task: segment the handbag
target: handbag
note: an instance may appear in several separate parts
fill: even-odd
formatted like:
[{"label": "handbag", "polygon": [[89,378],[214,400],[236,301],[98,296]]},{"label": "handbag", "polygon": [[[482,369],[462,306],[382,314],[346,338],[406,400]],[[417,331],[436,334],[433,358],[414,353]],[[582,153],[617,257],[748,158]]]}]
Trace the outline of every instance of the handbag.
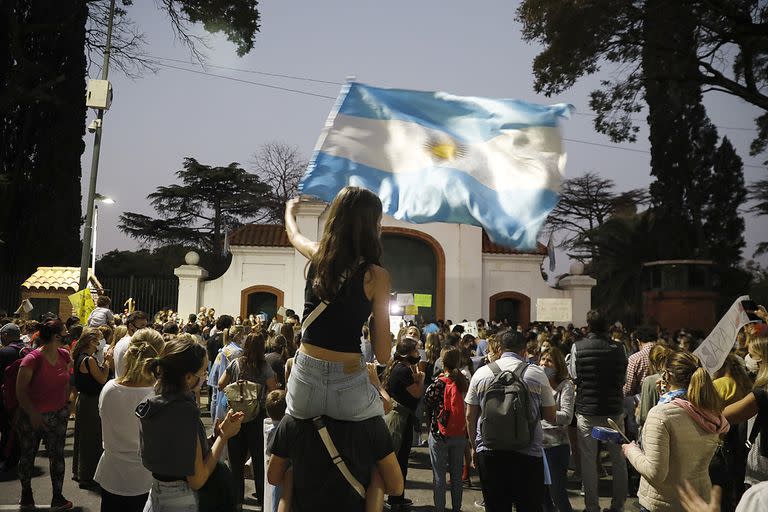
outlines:
[{"label": "handbag", "polygon": [[344,460],[339,453],[326,427],[322,418],[320,416],[313,418],[313,423],[332,461],[345,479],[364,501],[366,497],[366,489],[354,476],[350,471]]},{"label": "handbag", "polygon": [[[243,422],[249,422],[257,418],[261,411],[261,399],[263,386],[259,383],[240,378],[235,382],[229,384],[223,389],[230,408],[235,412],[244,412],[244,417]],[[239,370],[240,364],[239,358],[236,363]],[[239,375],[242,376],[242,371],[238,371]]]}]

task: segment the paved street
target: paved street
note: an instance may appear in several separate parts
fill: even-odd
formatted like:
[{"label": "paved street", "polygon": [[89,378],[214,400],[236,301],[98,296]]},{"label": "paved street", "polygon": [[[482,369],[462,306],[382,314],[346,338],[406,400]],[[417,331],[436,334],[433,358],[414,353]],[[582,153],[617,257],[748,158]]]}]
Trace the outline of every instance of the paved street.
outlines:
[{"label": "paved street", "polygon": [[[432,511],[432,475],[427,448],[413,448],[406,490],[406,494],[414,503],[413,510]],[[67,457],[66,464],[66,476],[64,484],[64,495],[75,504],[75,509],[87,512],[97,512],[101,509],[99,492],[79,489],[77,483],[71,480],[72,468],[72,450],[74,422],[70,420],[65,451]],[[41,445],[41,450],[36,461],[36,475],[33,479],[33,487],[38,510],[47,510],[51,497],[51,488],[48,473],[48,462]],[[20,491],[20,485],[17,478],[3,478],[0,482],[0,510],[18,510],[17,503]],[[473,487],[464,491],[463,512],[480,511],[474,504],[482,499],[477,474],[471,476]],[[579,482],[571,482],[571,502],[575,510],[583,510],[583,500],[579,494]],[[601,496],[609,496],[610,492],[609,480],[603,479],[601,483]],[[636,511],[636,499],[632,498],[627,502],[626,511]],[[246,497],[254,491],[252,480],[246,480]],[[257,511],[262,509],[251,503],[246,503],[244,510]],[[610,498],[601,498],[601,506],[607,508],[610,504]],[[205,416],[203,420],[207,427],[211,420]]]}]

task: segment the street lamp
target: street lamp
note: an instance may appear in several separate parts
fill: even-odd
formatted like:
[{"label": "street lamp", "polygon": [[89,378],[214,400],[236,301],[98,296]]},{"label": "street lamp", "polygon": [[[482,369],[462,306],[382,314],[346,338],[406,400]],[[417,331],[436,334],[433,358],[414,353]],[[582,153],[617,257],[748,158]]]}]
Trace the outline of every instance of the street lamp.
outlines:
[{"label": "street lamp", "polygon": [[91,267],[95,276],[96,248],[97,233],[98,213],[98,202],[107,205],[112,205],[116,203],[113,198],[96,193],[94,197],[94,205],[92,231],[92,242]]}]

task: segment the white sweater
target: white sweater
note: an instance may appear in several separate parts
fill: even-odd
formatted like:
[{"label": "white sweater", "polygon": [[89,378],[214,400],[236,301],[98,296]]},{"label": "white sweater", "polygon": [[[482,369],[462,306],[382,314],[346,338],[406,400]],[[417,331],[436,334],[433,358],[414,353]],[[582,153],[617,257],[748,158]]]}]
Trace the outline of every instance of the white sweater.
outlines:
[{"label": "white sweater", "polygon": [[627,458],[642,476],[638,496],[640,504],[652,512],[682,511],[677,487],[683,485],[684,480],[688,480],[699,495],[709,500],[711,485],[708,471],[710,462],[719,443],[719,434],[707,432],[694,421],[685,410],[671,403],[655,406],[650,410],[642,431],[643,439],[643,450],[636,448],[628,451]]}]

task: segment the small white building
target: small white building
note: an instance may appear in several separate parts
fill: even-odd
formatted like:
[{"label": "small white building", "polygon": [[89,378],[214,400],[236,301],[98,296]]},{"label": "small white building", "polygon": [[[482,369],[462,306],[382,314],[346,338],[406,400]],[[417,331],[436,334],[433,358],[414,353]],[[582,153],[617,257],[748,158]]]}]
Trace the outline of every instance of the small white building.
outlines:
[{"label": "small white building", "polygon": [[[382,222],[383,264],[391,273],[393,293],[429,295],[430,306],[418,309],[423,320],[450,319],[455,322],[482,318],[515,321],[524,324],[537,320],[537,299],[569,299],[573,324],[583,325],[591,303],[591,288],[597,283],[592,277],[581,275],[570,275],[560,279],[557,289],[552,287],[541,277],[541,264],[548,251],[541,243],[535,251],[521,252],[494,244],[480,227],[446,223],[410,224],[385,215]],[[271,316],[281,305],[302,314],[304,299],[306,259],[292,247],[282,226],[249,224],[230,234],[228,239],[233,260],[226,272],[218,279],[206,281],[207,271],[197,265],[199,260],[194,253],[188,254],[187,264],[174,269],[180,281],[178,310],[181,315],[197,312],[200,306],[214,307],[217,312],[243,316],[264,311]],[[297,218],[300,231],[310,239],[318,240],[325,222],[327,203],[301,203]],[[576,267],[571,274],[581,274]]]}]

